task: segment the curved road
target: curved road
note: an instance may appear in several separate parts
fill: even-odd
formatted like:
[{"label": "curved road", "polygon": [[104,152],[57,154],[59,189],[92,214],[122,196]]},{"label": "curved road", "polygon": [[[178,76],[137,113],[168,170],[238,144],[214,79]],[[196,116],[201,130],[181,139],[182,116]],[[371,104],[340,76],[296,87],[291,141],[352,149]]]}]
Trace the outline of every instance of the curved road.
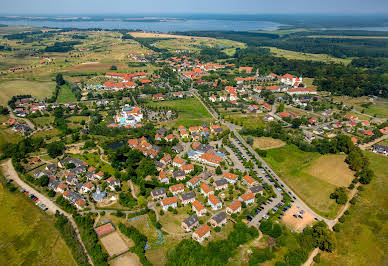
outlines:
[{"label": "curved road", "polygon": [[23,118],[15,116],[15,114],[13,113],[11,108],[8,108],[9,112],[11,118],[25,121],[28,126],[33,130],[35,130],[35,126],[29,119],[25,118]]},{"label": "curved road", "polygon": [[90,264],[93,265],[93,263],[86,249],[80,236],[78,228],[72,216],[60,208],[56,205],[48,198],[23,181],[13,167],[11,159],[8,159],[2,166],[4,173],[4,175],[9,177],[13,179],[15,183],[17,183],[20,187],[25,189],[39,198],[39,201],[44,204],[45,204],[48,209],[47,212],[54,214],[58,211],[63,214],[68,218],[72,225],[75,230],[78,239],[82,246]]}]

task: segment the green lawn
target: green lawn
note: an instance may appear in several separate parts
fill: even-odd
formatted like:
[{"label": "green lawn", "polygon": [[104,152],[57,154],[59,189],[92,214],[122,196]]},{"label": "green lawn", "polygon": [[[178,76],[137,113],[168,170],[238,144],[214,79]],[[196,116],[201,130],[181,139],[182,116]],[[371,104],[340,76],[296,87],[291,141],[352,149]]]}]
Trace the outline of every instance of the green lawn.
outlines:
[{"label": "green lawn", "polygon": [[212,120],[211,116],[202,104],[195,98],[190,98],[186,99],[169,101],[155,102],[150,102],[145,105],[156,107],[168,107],[173,109],[178,112],[178,118],[174,120],[167,123],[170,126],[174,126],[176,127],[180,125],[187,127],[191,126],[200,125],[203,123],[208,123]]},{"label": "green lawn", "polygon": [[10,81],[4,81],[0,82],[0,105],[6,105],[12,96],[25,94],[29,94],[40,99],[51,96],[53,91],[55,87],[55,83],[47,81],[40,81],[18,80],[14,80]]},{"label": "green lawn", "polygon": [[[299,196],[312,208],[318,213],[326,217],[334,217],[339,210],[339,206],[334,201],[329,198],[330,194],[334,191],[336,186],[326,180],[325,177],[316,177],[311,174],[311,165],[314,165],[314,161],[319,159],[322,156],[318,153],[303,152],[293,145],[287,145],[280,148],[268,150],[266,159],[264,158],[271,166],[274,170],[292,189]],[[332,171],[329,169],[322,169],[322,171]],[[328,167],[326,163],[324,167]]]},{"label": "green lawn", "polygon": [[388,193],[388,181],[387,168],[388,158],[383,156],[371,153],[365,153],[368,157],[370,161],[371,167],[374,171],[376,176],[369,185],[364,186],[365,190],[360,193],[361,197],[355,206],[352,206],[350,210],[351,214],[347,216],[340,232],[336,233],[337,243],[337,251],[331,254],[324,253],[322,257],[320,265],[387,265],[388,257],[387,258],[388,250],[388,225],[387,221],[388,217]]},{"label": "green lawn", "polygon": [[44,214],[36,207],[32,203],[26,196],[18,192],[11,193],[3,188],[0,183],[0,198],[1,202],[0,211],[0,219],[1,223],[0,232],[0,265],[77,265],[73,259],[70,251],[56,229],[53,224],[53,219]]},{"label": "green lawn", "polygon": [[260,126],[264,126],[264,122],[263,118],[264,114],[256,114],[252,113],[248,114],[233,114],[233,113],[230,115],[226,114],[225,117],[226,120],[238,125],[242,126],[246,128],[256,128]]},{"label": "green lawn", "polygon": [[86,162],[91,166],[93,166],[102,170],[100,171],[106,172],[113,176],[115,172],[115,170],[112,166],[101,161],[99,155],[94,153],[86,153],[82,154],[69,154],[69,156],[73,157],[78,158]]},{"label": "green lawn", "polygon": [[58,103],[68,103],[77,101],[77,99],[73,93],[68,86],[69,85],[63,85],[59,93],[57,100]]}]

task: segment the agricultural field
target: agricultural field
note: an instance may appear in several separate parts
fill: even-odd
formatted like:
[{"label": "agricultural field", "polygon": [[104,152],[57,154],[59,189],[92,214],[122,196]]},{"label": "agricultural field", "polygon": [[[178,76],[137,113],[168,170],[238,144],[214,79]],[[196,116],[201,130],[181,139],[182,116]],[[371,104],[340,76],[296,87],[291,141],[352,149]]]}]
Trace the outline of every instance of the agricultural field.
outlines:
[{"label": "agricultural field", "polygon": [[0,115],[0,147],[1,147],[6,143],[16,143],[21,140],[21,135],[15,132],[9,127],[3,124],[5,122],[9,119],[9,116],[4,115]]},{"label": "agricultural field", "polygon": [[[378,98],[377,100],[371,101],[370,102],[367,96],[354,98],[347,96],[336,96],[338,97],[334,97],[334,101],[337,102],[342,102],[346,105],[349,106],[353,106],[356,110],[360,112],[364,111],[364,113],[372,116],[376,116],[378,118],[384,118],[388,117],[388,100],[384,98]],[[361,105],[368,105],[368,107],[365,107]]]},{"label": "agricultural field", "polygon": [[303,152],[293,145],[287,145],[280,148],[268,150],[266,160],[286,183],[306,202],[318,213],[326,217],[331,218],[336,215],[340,207],[336,204],[334,200],[330,199],[330,194],[334,191],[336,187],[343,186],[348,186],[353,178],[352,173],[348,168],[344,161],[345,155],[327,155],[323,156],[318,153]]},{"label": "agricultural field", "polygon": [[153,107],[166,107],[171,108],[178,111],[178,118],[174,120],[166,122],[166,126],[175,127],[182,125],[186,127],[198,125],[202,125],[204,123],[208,123],[212,120],[210,115],[206,109],[196,98],[192,97],[187,99],[157,102],[150,102],[145,105]]},{"label": "agricultural field", "polygon": [[58,103],[69,103],[77,101],[77,99],[67,84],[66,84],[62,86],[59,92],[57,100]]},{"label": "agricultural field", "polygon": [[265,48],[269,48],[271,53],[275,56],[280,57],[284,57],[288,59],[295,60],[299,60],[316,61],[328,63],[341,63],[345,65],[348,65],[351,61],[353,59],[349,58],[346,59],[338,58],[325,54],[314,54],[308,53],[298,52],[271,47],[263,47]]},{"label": "agricultural field", "polygon": [[55,82],[47,81],[40,81],[18,80],[11,80],[7,81],[0,81],[0,105],[6,105],[12,96],[24,94],[30,94],[34,97],[41,99],[46,97],[50,97],[55,87]]},{"label": "agricultural field", "polygon": [[0,207],[0,219],[2,223],[0,230],[0,253],[1,251],[0,262],[1,265],[77,265],[73,259],[69,249],[53,225],[53,220],[33,205],[24,195],[17,192],[11,193],[4,189],[0,184],[0,199],[2,203]]},{"label": "agricultural field", "polygon": [[287,144],[281,140],[275,139],[268,137],[254,137],[253,147],[254,149],[258,148],[262,150],[266,150],[270,149],[279,148]]},{"label": "agricultural field", "polygon": [[206,37],[199,37],[179,35],[165,34],[152,33],[136,32],[132,32],[131,35],[136,38],[158,38],[169,39],[167,40],[156,41],[155,45],[156,47],[173,51],[178,50],[188,50],[192,52],[199,51],[203,47],[210,47],[214,48],[217,47],[223,50],[227,54],[231,56],[235,54],[236,48],[244,48],[247,46],[243,43],[224,39],[218,39]]},{"label": "agricultural field", "polygon": [[387,254],[388,254],[387,238],[388,226],[387,220],[388,216],[388,211],[386,207],[388,203],[388,198],[387,194],[388,186],[387,164],[388,160],[386,157],[368,152],[364,153],[369,159],[371,167],[374,171],[376,176],[369,185],[364,186],[364,191],[359,192],[360,196],[356,204],[350,208],[350,215],[345,216],[345,222],[341,227],[340,232],[336,233],[337,245],[338,249],[333,253],[323,253],[321,257],[321,261],[318,265],[322,266],[335,265],[386,265],[388,260]]}]

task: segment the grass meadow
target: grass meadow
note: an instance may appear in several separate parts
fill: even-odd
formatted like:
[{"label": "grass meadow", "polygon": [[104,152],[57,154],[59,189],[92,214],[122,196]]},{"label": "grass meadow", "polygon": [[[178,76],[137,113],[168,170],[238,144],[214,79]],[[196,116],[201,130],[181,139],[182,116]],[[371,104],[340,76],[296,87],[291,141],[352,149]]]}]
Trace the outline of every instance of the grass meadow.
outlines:
[{"label": "grass meadow", "polygon": [[0,82],[0,105],[6,105],[12,96],[24,94],[30,94],[34,97],[41,99],[45,97],[50,97],[55,87],[55,83],[47,81],[40,81],[18,80],[11,80],[5,81]]},{"label": "grass meadow", "polygon": [[69,249],[53,225],[53,219],[43,213],[36,207],[32,203],[25,195],[18,192],[11,193],[0,184],[0,199],[2,203],[0,207],[0,219],[1,223],[0,232],[0,265],[76,265]]},{"label": "grass meadow", "polygon": [[178,127],[180,125],[187,127],[191,126],[200,125],[203,123],[208,123],[213,120],[211,116],[203,105],[195,98],[189,98],[187,99],[177,100],[157,102],[150,102],[145,105],[153,107],[166,107],[174,109],[178,112],[178,118],[174,120],[166,122],[166,126],[174,127]]},{"label": "grass meadow", "polygon": [[280,148],[268,150],[266,160],[274,170],[295,192],[299,196],[313,208],[318,213],[329,218],[335,217],[340,207],[335,201],[329,198],[330,194],[339,186],[348,186],[353,178],[352,172],[348,169],[347,165],[344,161],[345,155],[327,155],[323,156],[318,153],[303,152],[293,145],[287,145]]},{"label": "grass meadow", "polygon": [[360,196],[356,204],[350,208],[350,215],[345,216],[346,220],[342,226],[340,232],[336,233],[337,245],[337,250],[330,254],[325,252],[321,257],[321,261],[318,265],[322,266],[331,265],[352,265],[356,266],[369,265],[387,265],[388,261],[388,225],[387,221],[388,217],[388,197],[387,193],[388,189],[388,181],[387,168],[388,158],[380,155],[367,152],[366,154],[374,171],[376,176],[369,185],[364,186],[364,191],[359,192]]}]

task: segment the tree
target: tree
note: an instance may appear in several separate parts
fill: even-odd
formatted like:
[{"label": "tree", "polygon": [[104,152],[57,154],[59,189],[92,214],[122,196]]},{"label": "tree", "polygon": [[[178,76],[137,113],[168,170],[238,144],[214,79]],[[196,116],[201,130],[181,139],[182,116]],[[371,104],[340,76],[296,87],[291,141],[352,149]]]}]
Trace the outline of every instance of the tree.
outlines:
[{"label": "tree", "polygon": [[272,231],[270,235],[270,236],[274,238],[279,238],[277,237],[281,236],[282,232],[282,229],[280,225],[278,224],[274,224],[273,229],[272,227]]},{"label": "tree", "polygon": [[60,155],[63,154],[64,149],[65,151],[65,147],[64,143],[60,142],[53,142],[47,145],[47,151],[49,155],[51,158],[55,158]]},{"label": "tree", "polygon": [[56,76],[56,81],[57,85],[61,86],[65,84],[65,80],[63,79],[63,75],[60,73],[59,72]]},{"label": "tree", "polygon": [[219,166],[217,166],[216,171],[216,172],[217,175],[221,175],[222,173],[221,167]]},{"label": "tree", "polygon": [[116,65],[112,65],[110,68],[110,70],[117,70],[117,66]]},{"label": "tree", "polygon": [[331,199],[335,199],[337,204],[343,205],[347,203],[348,198],[346,189],[344,187],[340,187],[335,189],[335,193],[334,191],[330,196]]},{"label": "tree", "polygon": [[36,180],[36,184],[43,187],[48,185],[50,179],[49,178],[47,175],[44,175],[42,176],[38,179]]},{"label": "tree", "polygon": [[139,196],[137,201],[138,201],[139,208],[140,207],[145,207],[147,205],[147,201],[145,197],[143,196]]}]

